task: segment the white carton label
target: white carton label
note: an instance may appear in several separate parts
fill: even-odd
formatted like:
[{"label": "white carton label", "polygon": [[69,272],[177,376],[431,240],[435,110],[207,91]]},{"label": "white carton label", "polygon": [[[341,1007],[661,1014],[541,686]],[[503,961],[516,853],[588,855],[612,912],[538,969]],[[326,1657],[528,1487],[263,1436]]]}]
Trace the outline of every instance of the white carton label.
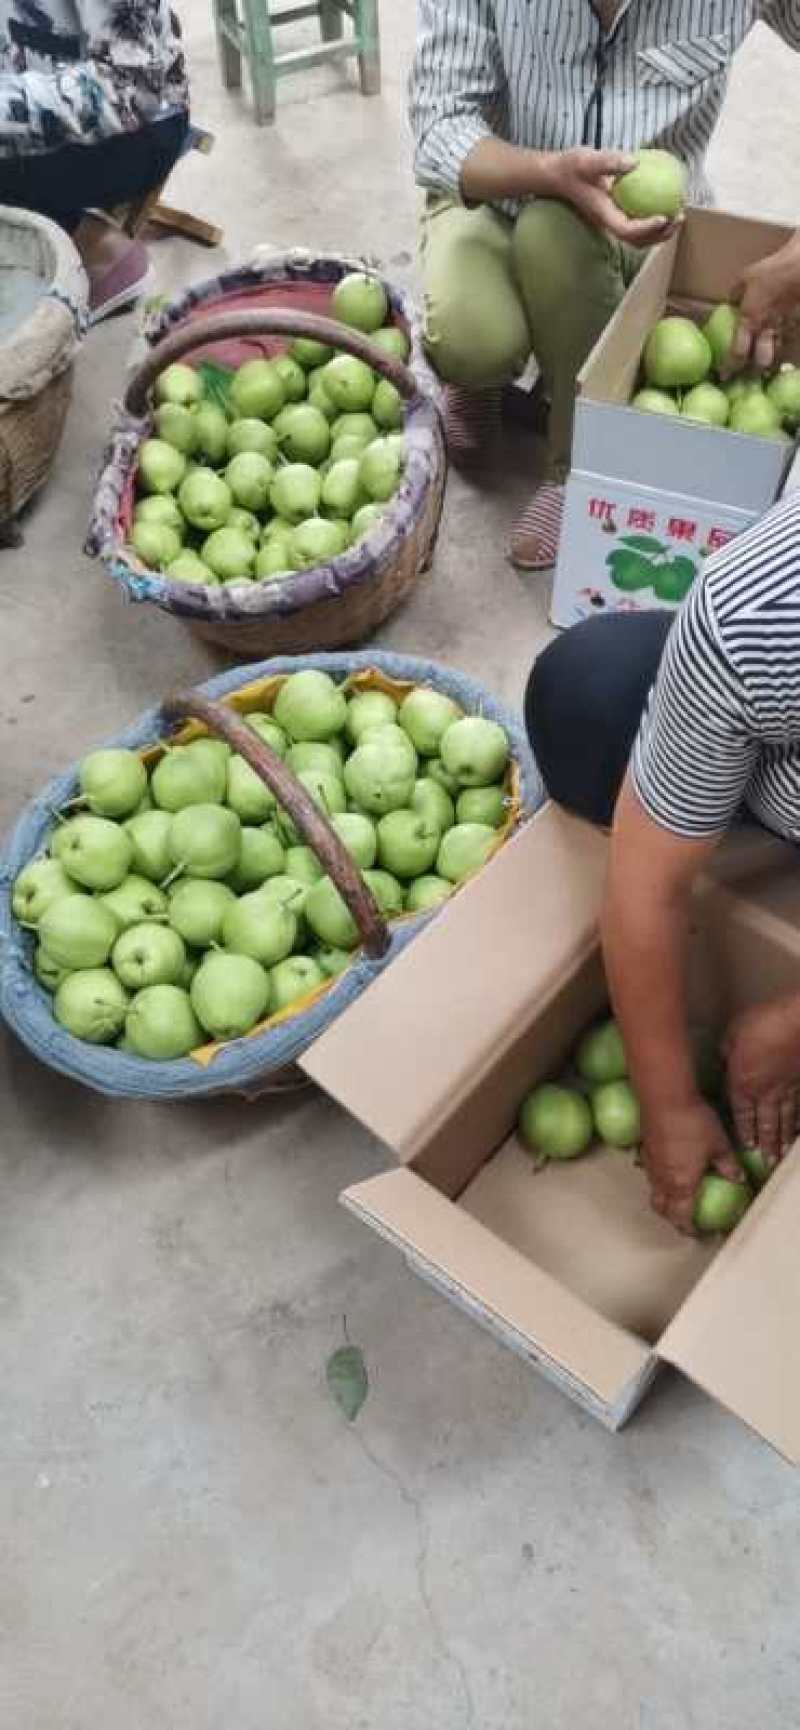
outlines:
[{"label": "white carton label", "polygon": [[755,520],[754,514],[601,476],[573,471],[568,482],[564,517],[550,613],[552,624],[566,628],[599,611],[640,611],[678,607],[707,558]]}]

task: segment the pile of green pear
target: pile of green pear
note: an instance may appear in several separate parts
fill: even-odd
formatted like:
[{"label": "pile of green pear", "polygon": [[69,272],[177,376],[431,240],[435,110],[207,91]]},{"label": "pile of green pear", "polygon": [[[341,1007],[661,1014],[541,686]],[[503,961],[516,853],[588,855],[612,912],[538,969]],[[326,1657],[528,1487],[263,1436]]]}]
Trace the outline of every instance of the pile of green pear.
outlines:
[{"label": "pile of green pear", "polygon": [[[114,1044],[146,1060],[175,1060],[205,1043],[234,1040],[323,987],[350,966],[361,939],[346,903],[269,789],[245,759],[222,741],[204,736],[165,747],[150,767],[137,752],[119,747],[95,750],[79,764],[79,793],[57,820],[46,851],[25,866],[13,885],[12,909],[20,924],[35,934],[34,974],[53,997],[54,1017],[71,1035],[94,1044]],[[398,700],[380,688],[346,689],[320,670],[307,668],[288,676],[270,708],[246,715],[247,725],[280,756],[328,818],[386,919],[435,909],[487,861],[508,815],[509,742],[503,727],[486,717],[465,714],[450,697],[428,686],[415,686]]]},{"label": "pile of green pear", "polygon": [[[518,1111],[517,1133],[523,1149],[533,1156],[538,1169],[550,1162],[570,1161],[592,1152],[598,1144],[608,1149],[638,1150],[643,1136],[640,1104],[628,1078],[628,1059],[620,1029],[612,1018],[588,1028],[571,1055],[566,1073],[559,1081],[540,1083],[524,1096]],[[693,1225],[698,1236],[727,1235],[734,1230],[769,1177],[771,1168],[760,1148],[738,1144],[725,1091],[724,1063],[714,1039],[702,1028],[693,1036],[698,1089],[719,1113],[742,1167],[742,1180],[734,1182],[710,1170],[700,1180],[694,1198]]]},{"label": "pile of green pear", "polygon": [[[297,338],[278,358],[250,358],[231,377],[221,405],[218,391],[209,395],[203,370],[179,362],[167,367],[156,381],[153,432],[138,448],[137,497],[129,539],[137,559],[174,582],[216,586],[272,582],[337,557],[372,530],[400,486],[405,458],[403,399],[394,386],[361,360],[306,338]],[[354,272],[341,280],[331,296],[330,316],[363,333],[388,354],[405,362],[409,347],[405,331],[391,322],[387,294],[377,278]]]},{"label": "pile of green pear", "polygon": [[669,316],[661,320],[650,333],[643,354],[643,385],[632,398],[632,407],[640,411],[675,417],[752,436],[784,441],[800,429],[800,367],[786,363],[770,376],[744,371],[727,378],[738,318],[737,308],[724,303],[715,308],[702,327],[687,317]]}]

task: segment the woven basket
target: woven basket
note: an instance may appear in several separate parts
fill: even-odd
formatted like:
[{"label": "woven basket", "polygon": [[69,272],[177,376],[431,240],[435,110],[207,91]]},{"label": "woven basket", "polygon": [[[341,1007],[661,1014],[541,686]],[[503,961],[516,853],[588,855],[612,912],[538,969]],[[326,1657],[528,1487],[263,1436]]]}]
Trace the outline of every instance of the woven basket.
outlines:
[{"label": "woven basket", "polygon": [[[287,1088],[301,1079],[295,1060],[436,914],[402,915],[387,926],[337,835],[282,762],[236,717],[250,709],[269,707],[282,681],[299,663],[281,659],[229,672],[146,713],[113,743],[139,749],[144,756],[157,754],[159,740],[175,738],[174,725],[192,715],[201,721],[194,734],[209,727],[242,752],[283,803],[340,888],[362,933],[362,945],[348,971],[242,1040],[204,1048],[183,1060],[158,1063],[136,1058],[116,1049],[88,1045],[67,1034],[53,1019],[52,1000],[32,975],[32,940],[12,916],[11,891],[18,872],[44,848],[55,814],[77,793],[77,765],[51,783],[25,810],[0,861],[0,1012],[21,1041],[44,1063],[103,1094],[122,1097],[180,1100],[235,1091],[250,1096]],[[465,709],[499,721],[510,738],[512,803],[508,826],[498,833],[498,844],[543,802],[544,791],[523,730],[513,716],[466,677],[434,663],[366,651],[355,655],[324,655],[304,658],[302,665],[318,667],[357,688],[376,686],[403,695],[412,684],[427,684],[453,697]]]},{"label": "woven basket", "polygon": [[[446,476],[446,459],[440,419],[410,305],[384,281],[393,319],[410,335],[412,370],[372,345],[367,338],[325,318],[333,287],[353,266],[353,260],[302,260],[296,257],[234,272],[192,292],[150,328],[151,352],[131,380],[97,489],[86,551],[101,557],[129,600],[151,602],[184,620],[196,634],[235,657],[337,648],[363,641],[405,600],[429,564],[438,531]],[[360,357],[396,386],[405,399],[407,462],[401,487],[374,530],[339,558],[281,580],[228,589],[172,583],[145,568],[126,543],[132,512],[137,446],[150,432],[149,391],[160,370],[179,357],[196,361],[209,357],[234,366],[250,355],[278,353],[294,335],[310,336]]]},{"label": "woven basket", "polygon": [[0,284],[3,270],[20,266],[41,280],[46,290],[29,317],[13,329],[0,347],[0,530],[6,526],[5,540],[11,539],[7,529],[48,476],[59,446],[71,395],[73,359],[87,320],[87,284],[76,250],[67,236],[53,223],[33,213],[2,206],[0,210]]}]

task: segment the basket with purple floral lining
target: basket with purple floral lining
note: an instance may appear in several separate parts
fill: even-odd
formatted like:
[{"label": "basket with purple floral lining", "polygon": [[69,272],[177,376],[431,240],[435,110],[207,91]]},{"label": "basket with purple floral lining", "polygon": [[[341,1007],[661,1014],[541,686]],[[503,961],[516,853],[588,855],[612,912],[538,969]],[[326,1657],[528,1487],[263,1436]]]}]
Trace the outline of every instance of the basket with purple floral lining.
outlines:
[{"label": "basket with purple floral lining", "polygon": [[[423,355],[416,316],[409,300],[374,270],[360,272],[385,307],[385,324],[373,336],[332,319],[338,285],[353,276],[354,260],[297,254],[245,265],[192,288],[151,317],[145,331],[147,354],[129,383],[113,432],[95,495],[87,551],[101,558],[129,601],[152,604],[182,619],[195,633],[236,657],[335,648],[365,640],[408,596],[430,563],[438,531],[446,476],[445,449],[434,384]],[[375,375],[375,385],[402,416],[402,439],[394,433],[395,451],[402,445],[398,480],[392,496],[370,512],[358,539],[341,523],[349,544],[316,562],[305,548],[286,562],[302,566],[258,580],[258,561],[238,578],[196,581],[185,559],[170,571],[152,568],[132,544],[142,446],[158,429],[158,382],[168,368],[191,366],[228,421],[240,414],[230,383],[246,362],[314,355],[314,348],[352,358]],[[230,447],[199,457],[221,480],[228,473]],[[278,470],[294,457],[290,435],[277,453]],[[263,541],[271,535],[269,502],[257,530]],[[209,542],[189,529],[201,562]],[[347,410],[337,403],[331,431],[335,456],[338,418]],[[337,520],[324,501],[318,508],[322,519]]]}]

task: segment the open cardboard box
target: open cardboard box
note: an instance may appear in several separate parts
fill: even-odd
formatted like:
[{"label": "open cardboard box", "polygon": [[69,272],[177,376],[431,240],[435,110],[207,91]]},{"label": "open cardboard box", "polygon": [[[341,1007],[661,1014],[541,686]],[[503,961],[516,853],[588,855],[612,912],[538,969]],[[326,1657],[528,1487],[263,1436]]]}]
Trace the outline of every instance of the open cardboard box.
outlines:
[{"label": "open cardboard box", "polygon": [[[607,856],[605,838],[547,805],[307,1053],[302,1067],[386,1144],[396,1162],[386,1173],[345,1191],[343,1204],[402,1251],[415,1269],[615,1430],[637,1407],[663,1360],[675,1365],[751,1425],[795,1463],[800,1459],[800,1390],[794,1377],[800,1304],[800,1158],[790,1155],[731,1238],[721,1246],[684,1239],[650,1210],[645,1177],[630,1154],[597,1150],[584,1160],[536,1173],[514,1134],[518,1103],[532,1085],[559,1072],[579,1035],[608,1002],[596,927]],[[692,1013],[698,1023],[718,1028],[730,1009],[796,983],[800,969],[800,887],[795,866],[786,872],[786,849],[746,832],[734,842],[719,877],[698,893],[692,960]]]},{"label": "open cardboard box", "polygon": [[[663,549],[663,559],[687,558],[699,572],[704,558],[753,522],[776,500],[793,460],[793,446],[644,413],[628,406],[637,386],[643,348],[653,326],[669,311],[704,319],[715,304],[728,299],[744,269],[778,250],[790,236],[789,228],[708,210],[690,209],[678,237],[651,252],[579,375],[572,459],[551,608],[552,623],[566,627],[597,610],[665,606],[652,588],[627,593],[614,586],[608,557],[632,535],[644,536]],[[800,364],[800,330],[785,344],[783,358]]]}]

